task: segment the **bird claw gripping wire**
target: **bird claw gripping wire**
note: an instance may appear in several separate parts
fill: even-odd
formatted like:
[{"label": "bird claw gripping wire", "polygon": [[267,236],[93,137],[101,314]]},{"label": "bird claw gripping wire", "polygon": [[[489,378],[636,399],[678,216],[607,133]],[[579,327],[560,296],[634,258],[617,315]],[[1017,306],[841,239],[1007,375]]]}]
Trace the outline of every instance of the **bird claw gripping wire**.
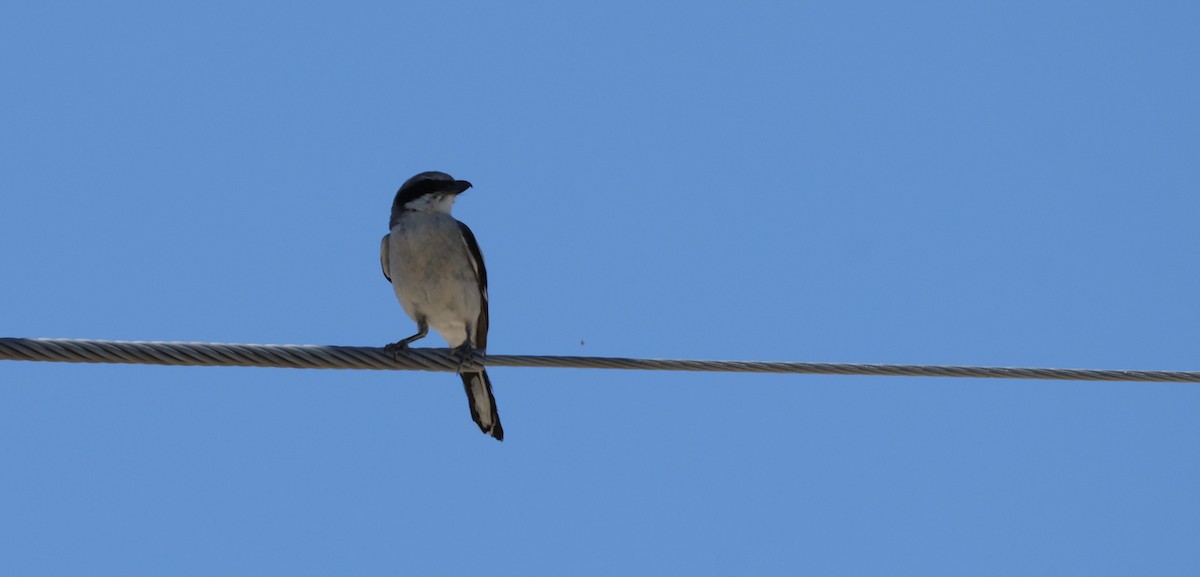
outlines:
[{"label": "bird claw gripping wire", "polygon": [[457,372],[460,374],[465,371],[475,370],[482,365],[483,355],[476,350],[468,340],[461,345],[451,350],[451,354],[459,363]]},{"label": "bird claw gripping wire", "polygon": [[409,351],[409,343],[402,341],[388,344],[383,347],[384,352],[391,356],[394,361],[399,361],[401,357]]}]

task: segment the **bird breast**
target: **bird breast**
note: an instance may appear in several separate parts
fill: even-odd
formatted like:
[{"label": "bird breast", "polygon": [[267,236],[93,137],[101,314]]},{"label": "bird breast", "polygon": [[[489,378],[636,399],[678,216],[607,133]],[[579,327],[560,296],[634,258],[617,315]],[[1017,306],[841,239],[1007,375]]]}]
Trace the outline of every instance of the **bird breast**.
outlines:
[{"label": "bird breast", "polygon": [[389,244],[389,269],[397,298],[408,315],[415,320],[423,318],[453,346],[466,339],[466,326],[475,324],[481,309],[481,297],[475,271],[458,222],[448,214],[414,212],[403,215],[391,229]]}]

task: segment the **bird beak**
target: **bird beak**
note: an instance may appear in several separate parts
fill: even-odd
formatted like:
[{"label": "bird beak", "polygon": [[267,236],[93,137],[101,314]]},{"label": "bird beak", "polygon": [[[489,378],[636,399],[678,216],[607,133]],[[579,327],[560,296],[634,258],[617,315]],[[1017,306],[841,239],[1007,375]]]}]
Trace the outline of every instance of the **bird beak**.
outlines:
[{"label": "bird beak", "polygon": [[447,193],[456,195],[463,192],[473,186],[470,182],[463,180],[456,180],[449,184],[443,191]]}]

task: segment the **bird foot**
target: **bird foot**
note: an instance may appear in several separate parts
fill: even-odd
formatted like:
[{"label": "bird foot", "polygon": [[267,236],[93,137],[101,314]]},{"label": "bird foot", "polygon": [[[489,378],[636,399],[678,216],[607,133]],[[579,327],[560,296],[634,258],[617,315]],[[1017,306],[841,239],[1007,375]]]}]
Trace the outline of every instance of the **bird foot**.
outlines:
[{"label": "bird foot", "polygon": [[397,342],[388,344],[383,347],[385,353],[389,354],[394,360],[398,360],[403,354],[408,352],[409,348],[409,342],[402,340]]},{"label": "bird foot", "polygon": [[461,373],[465,366],[475,364],[479,356],[476,352],[475,348],[468,342],[461,345],[451,350],[451,354],[459,360],[459,373]]}]

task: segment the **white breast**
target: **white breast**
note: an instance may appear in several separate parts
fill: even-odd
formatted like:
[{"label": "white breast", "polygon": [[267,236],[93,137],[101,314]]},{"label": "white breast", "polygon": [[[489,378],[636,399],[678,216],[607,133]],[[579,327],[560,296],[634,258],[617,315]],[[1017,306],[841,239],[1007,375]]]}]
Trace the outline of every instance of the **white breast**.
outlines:
[{"label": "white breast", "polygon": [[447,213],[409,212],[400,217],[391,230],[388,249],[389,271],[397,298],[408,315],[418,322],[422,318],[454,348],[467,340],[469,330],[473,332],[481,310],[481,297],[475,272],[457,221]]}]

